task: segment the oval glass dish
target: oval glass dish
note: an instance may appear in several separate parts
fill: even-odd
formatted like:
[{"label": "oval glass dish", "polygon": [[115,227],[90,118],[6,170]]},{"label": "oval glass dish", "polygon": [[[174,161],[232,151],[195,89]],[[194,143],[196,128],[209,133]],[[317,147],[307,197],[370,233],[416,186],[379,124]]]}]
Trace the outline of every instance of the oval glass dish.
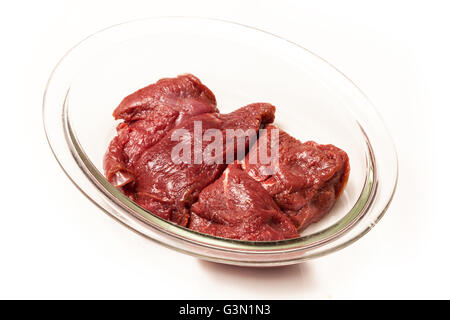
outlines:
[{"label": "oval glass dish", "polygon": [[[397,183],[397,159],[394,145],[381,119],[367,97],[344,75],[324,60],[299,45],[269,33],[236,23],[206,18],[165,17],[135,21],[110,27],[90,36],[71,49],[58,64],[51,76],[45,93],[43,114],[46,133],[51,148],[61,167],[78,188],[99,207],[125,225],[143,235],[170,248],[207,260],[229,264],[255,266],[276,266],[297,263],[338,250],[354,242],[368,232],[380,219],[391,202]],[[347,152],[350,159],[351,172],[347,186],[331,212],[322,220],[306,229],[300,238],[275,242],[256,242],[229,240],[198,233],[163,220],[135,204],[110,184],[103,175],[102,160],[109,142],[115,134],[116,123],[111,114],[122,98],[138,89],[165,77],[172,77],[183,73],[193,73],[215,93],[220,111],[225,113],[255,101],[272,103],[277,107],[275,123],[301,141],[313,140],[323,144],[333,144]]]}]

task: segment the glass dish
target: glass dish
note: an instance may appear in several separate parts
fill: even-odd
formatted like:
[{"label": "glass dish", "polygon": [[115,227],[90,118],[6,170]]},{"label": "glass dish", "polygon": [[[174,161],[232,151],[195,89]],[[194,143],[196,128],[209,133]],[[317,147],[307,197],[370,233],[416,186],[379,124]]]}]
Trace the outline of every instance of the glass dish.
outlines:
[{"label": "glass dish", "polygon": [[[90,36],[71,49],[61,60],[51,75],[44,97],[43,119],[49,144],[61,167],[76,186],[101,209],[135,231],[165,246],[206,260],[236,265],[259,266],[276,266],[297,263],[333,252],[352,243],[367,233],[381,218],[392,200],[397,181],[397,159],[394,145],[382,121],[369,100],[348,78],[327,62],[299,45],[264,31],[232,22],[203,18],[179,17],[162,17],[129,22],[111,27]],[[331,143],[345,150],[350,158],[351,172],[347,186],[332,211],[324,219],[305,230],[300,238],[275,242],[254,242],[223,239],[194,232],[161,219],[135,204],[112,186],[103,176],[102,159],[117,124],[111,113],[124,96],[163,77],[172,77],[184,73],[193,73],[216,94],[219,109],[225,113],[252,102],[270,102],[277,107],[275,123],[302,141],[312,140],[325,144]]]}]

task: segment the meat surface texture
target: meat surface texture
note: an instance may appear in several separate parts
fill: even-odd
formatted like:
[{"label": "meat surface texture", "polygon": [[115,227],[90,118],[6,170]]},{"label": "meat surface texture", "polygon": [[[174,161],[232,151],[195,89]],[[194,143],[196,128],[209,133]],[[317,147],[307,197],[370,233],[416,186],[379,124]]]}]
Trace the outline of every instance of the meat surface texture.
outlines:
[{"label": "meat surface texture", "polygon": [[111,142],[104,158],[104,171],[108,180],[117,187],[122,187],[134,181],[135,177],[133,168],[143,152],[158,142],[171,129],[189,117],[205,113],[218,112],[215,98],[212,92],[205,86],[195,76],[187,74],[172,78],[161,79],[157,82],[137,91],[123,99],[112,115],[116,118],[125,120],[117,126],[117,135]]},{"label": "meat surface texture", "polygon": [[202,113],[217,112],[215,95],[197,78],[189,73],[175,78],[165,78],[160,80],[155,83],[143,88],[124,98],[112,114],[117,119],[123,119],[127,121],[131,121],[141,119],[148,119],[148,115],[153,113],[156,107],[164,106],[164,109],[176,110],[178,114],[178,123],[184,120],[185,116],[190,116]]},{"label": "meat surface texture", "polygon": [[[202,134],[209,129],[218,129],[222,131],[228,128],[239,128],[243,130],[252,129],[256,131],[267,123],[273,121],[275,109],[271,104],[256,103],[243,107],[229,114],[207,113],[191,117],[172,129],[154,146],[144,151],[142,155],[133,168],[135,177],[134,190],[134,201],[154,214],[183,226],[187,225],[189,218],[189,208],[198,197],[200,191],[219,177],[226,167],[225,158],[227,152],[225,142],[222,149],[214,155],[221,160],[210,163],[203,161],[197,164],[194,160],[195,154],[191,151],[189,163],[177,163],[173,161],[172,151],[180,141],[172,140],[172,133],[184,130],[193,146],[192,139],[194,135],[195,123],[202,123]],[[211,143],[205,140],[201,142],[201,153]],[[224,132],[221,139],[227,139]],[[233,154],[237,151],[231,150]]]},{"label": "meat surface texture", "polygon": [[[258,241],[274,241],[299,237],[298,233],[327,214],[335,203],[347,181],[350,169],[347,153],[332,145],[321,145],[314,142],[302,143],[271,124],[275,116],[275,107],[267,103],[253,103],[227,114],[219,113],[214,94],[192,74],[185,74],[177,77],[162,79],[125,97],[113,112],[114,119],[123,121],[116,128],[117,134],[110,143],[103,162],[106,179],[132,200],[155,215],[184,227],[215,236],[239,240]],[[271,137],[278,137],[278,148],[271,150]],[[265,152],[273,158],[271,162],[262,161],[260,156]]]},{"label": "meat surface texture", "polygon": [[259,153],[260,144],[255,144],[242,163],[242,168],[270,194],[278,205],[291,219],[299,231],[303,230],[312,223],[317,222],[328,213],[341,193],[347,181],[350,169],[348,156],[344,151],[332,145],[321,145],[311,141],[302,143],[285,132],[273,125],[268,125],[266,133],[267,150],[271,150],[271,136],[277,129],[279,136],[279,149],[277,161],[273,161],[268,165],[263,165],[256,161],[250,161],[251,156]]},{"label": "meat surface texture", "polygon": [[299,237],[296,228],[287,216],[281,211],[267,191],[258,182],[253,179],[236,164],[228,165],[221,177],[202,191],[197,202],[191,208],[192,214],[189,225],[192,230],[217,236],[241,240],[258,241],[269,241],[280,240]]}]

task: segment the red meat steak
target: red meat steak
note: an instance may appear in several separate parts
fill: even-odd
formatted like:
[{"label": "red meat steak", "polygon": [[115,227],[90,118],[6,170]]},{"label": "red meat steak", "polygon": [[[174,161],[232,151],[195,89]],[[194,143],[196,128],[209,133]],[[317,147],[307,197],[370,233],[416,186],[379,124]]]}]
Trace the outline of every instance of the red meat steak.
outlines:
[{"label": "red meat steak", "polygon": [[257,161],[251,161],[251,155],[259,152],[261,137],[251,150],[242,163],[242,167],[252,178],[261,183],[262,187],[270,194],[278,205],[292,220],[299,231],[304,229],[312,223],[319,221],[322,217],[328,213],[341,193],[347,181],[350,168],[347,154],[342,150],[332,145],[321,145],[311,141],[302,143],[275,126],[269,124],[267,128],[267,149],[270,150],[271,136],[275,130],[279,130],[279,154],[278,161],[274,161],[269,165],[264,165]]},{"label": "red meat steak", "polygon": [[202,191],[197,202],[192,205],[189,228],[199,232],[205,233],[220,237],[254,241],[271,241],[298,237],[297,230],[288,217],[283,214],[270,195],[259,183],[250,177],[236,163],[228,166],[221,177]]},{"label": "red meat steak", "polygon": [[108,180],[117,187],[122,187],[134,181],[133,167],[143,152],[158,142],[169,130],[189,117],[205,113],[218,112],[215,98],[212,92],[205,86],[195,76],[187,74],[173,78],[162,79],[126,97],[115,110],[113,114],[115,118],[125,120],[117,126],[117,135],[111,142],[108,150],[104,158],[104,171]]},{"label": "red meat steak", "polygon": [[[132,199],[151,212],[163,218],[177,223],[185,227],[189,219],[189,208],[197,198],[201,190],[218,178],[225,168],[224,159],[226,151],[225,142],[222,149],[217,151],[215,157],[222,157],[222,161],[210,163],[203,161],[197,164],[194,161],[194,151],[190,156],[190,163],[183,162],[179,163],[174,162],[172,158],[172,151],[180,142],[172,139],[172,133],[184,130],[187,134],[187,139],[192,145],[192,140],[195,124],[202,123],[202,133],[209,129],[217,129],[224,134],[220,137],[225,140],[224,130],[230,128],[246,130],[250,129],[257,130],[262,126],[273,121],[275,109],[271,104],[257,103],[243,107],[229,114],[206,113],[188,118],[168,132],[158,143],[144,151],[139,159],[133,167],[129,168],[133,173],[135,180],[132,190],[128,190]],[[211,142],[204,141],[200,144],[202,153]]]},{"label": "red meat steak", "polygon": [[170,109],[178,110],[180,117],[179,121],[180,123],[184,115],[192,115],[217,111],[216,107],[216,100],[214,94],[194,76],[190,74],[181,75],[176,78],[167,78],[161,79],[155,83],[141,89],[126,97],[122,101],[112,114],[117,119],[123,119],[127,121],[142,119],[147,119],[149,113],[151,114],[155,107],[163,105]]}]

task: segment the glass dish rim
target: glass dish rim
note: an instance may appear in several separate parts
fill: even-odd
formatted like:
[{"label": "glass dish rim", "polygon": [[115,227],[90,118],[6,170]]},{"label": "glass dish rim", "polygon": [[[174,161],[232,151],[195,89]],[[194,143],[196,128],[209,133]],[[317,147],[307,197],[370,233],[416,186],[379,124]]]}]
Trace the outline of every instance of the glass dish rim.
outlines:
[{"label": "glass dish rim", "polygon": [[[259,242],[225,239],[199,233],[179,226],[153,215],[130,200],[111,185],[90,161],[80,145],[72,128],[67,113],[70,90],[69,86],[63,103],[62,116],[65,140],[73,157],[79,168],[103,196],[133,215],[152,228],[157,227],[167,235],[192,244],[222,251],[235,252],[242,252],[248,254],[278,254],[290,251],[309,250],[321,247],[332,242],[342,236],[357,224],[369,210],[376,193],[377,178],[377,170],[375,158],[368,138],[365,134],[364,129],[360,126],[361,131],[365,137],[369,152],[371,156],[368,163],[369,174],[366,179],[362,193],[354,207],[341,219],[331,226],[314,234],[294,239],[272,242]],[[324,59],[305,48],[287,39],[263,30],[235,22],[212,18],[176,16],[177,17],[155,17],[130,21],[108,27],[90,35],[69,50],[62,58],[53,71],[48,81],[44,95],[43,110],[44,126],[48,142],[57,161],[70,180],[93,202],[107,213],[133,230],[155,241],[151,236],[137,230],[119,219],[101,205],[82,189],[65,169],[63,164],[59,159],[48,133],[45,114],[46,110],[46,97],[55,72],[68,55],[88,39],[102,33],[103,31],[142,21],[161,19],[191,19],[226,23],[264,33],[269,36],[274,37],[287,42],[323,61],[352,84],[374,109],[373,105],[364,93],[344,74]],[[332,248],[328,251],[334,251],[346,246],[360,238],[372,228],[374,224],[380,220],[389,206],[395,193],[398,179],[398,161],[395,153],[395,169],[396,175],[394,185],[389,199],[373,224],[361,232],[356,236],[337,247]],[[330,235],[317,241],[311,241],[323,234]],[[360,211],[354,212],[358,203],[361,207]],[[349,221],[342,225],[342,221],[350,216]],[[199,257],[199,253],[185,252]],[[166,244],[164,244],[174,249],[179,250],[179,248]],[[205,259],[214,260],[206,255]],[[298,260],[305,260],[304,255]],[[394,153],[396,148],[392,145]],[[335,233],[329,233],[334,229]],[[360,202],[363,197],[364,202]]]}]

